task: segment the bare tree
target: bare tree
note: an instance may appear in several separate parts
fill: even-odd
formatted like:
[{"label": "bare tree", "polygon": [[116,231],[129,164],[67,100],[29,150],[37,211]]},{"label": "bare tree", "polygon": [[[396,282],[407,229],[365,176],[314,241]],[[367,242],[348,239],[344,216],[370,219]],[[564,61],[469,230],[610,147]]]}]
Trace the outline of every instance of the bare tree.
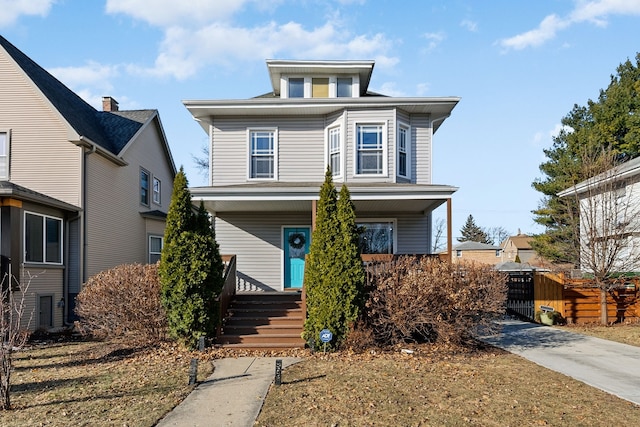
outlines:
[{"label": "bare tree", "polygon": [[446,242],[446,238],[447,224],[444,218],[438,218],[435,222],[433,228],[432,253],[437,253],[444,249]]},{"label": "bare tree", "polygon": [[22,324],[25,319],[25,297],[30,281],[20,289],[17,279],[8,272],[3,276],[0,286],[0,365],[0,410],[8,410],[11,406],[10,394],[11,382],[11,375],[13,368],[13,353],[15,349],[23,346],[28,338],[27,331],[33,315],[32,311],[26,326]]},{"label": "bare tree", "polygon": [[499,245],[506,239],[511,235],[505,228],[501,226],[496,227],[492,227],[485,229],[485,232],[490,239],[492,240],[494,245]]},{"label": "bare tree", "polygon": [[607,295],[616,285],[615,276],[630,272],[638,271],[640,267],[640,219],[639,190],[635,188],[640,181],[637,176],[633,177],[632,169],[638,165],[637,161],[620,163],[615,153],[607,149],[595,152],[584,149],[580,159],[583,175],[591,178],[577,183],[570,188],[558,194],[567,202],[578,206],[577,214],[579,222],[578,235],[573,239],[579,246],[579,257],[581,269],[592,275],[596,285],[600,291],[601,324],[608,324]]},{"label": "bare tree", "polygon": [[209,163],[210,165],[209,156],[209,150],[206,145],[201,147],[201,153],[202,157],[197,156],[192,153],[192,159],[194,162],[195,166],[198,171],[202,176],[207,177],[209,173]]}]

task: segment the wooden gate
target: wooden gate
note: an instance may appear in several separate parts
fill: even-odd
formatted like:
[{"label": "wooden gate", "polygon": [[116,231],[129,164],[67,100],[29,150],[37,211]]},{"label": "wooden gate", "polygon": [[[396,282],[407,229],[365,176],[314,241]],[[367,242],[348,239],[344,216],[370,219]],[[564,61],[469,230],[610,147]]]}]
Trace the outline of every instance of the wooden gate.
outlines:
[{"label": "wooden gate", "polygon": [[509,272],[508,275],[507,313],[518,317],[524,320],[529,320],[533,321],[535,318],[534,281],[533,272],[518,271],[520,272]]}]

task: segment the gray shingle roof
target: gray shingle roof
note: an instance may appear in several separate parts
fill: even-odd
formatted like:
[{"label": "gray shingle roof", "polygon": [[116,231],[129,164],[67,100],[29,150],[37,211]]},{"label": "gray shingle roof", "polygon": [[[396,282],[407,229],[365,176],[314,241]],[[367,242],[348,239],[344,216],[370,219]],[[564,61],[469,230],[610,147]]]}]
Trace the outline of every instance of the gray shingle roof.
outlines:
[{"label": "gray shingle roof", "polygon": [[466,241],[452,247],[455,250],[498,250],[502,248],[493,245],[470,241]]},{"label": "gray shingle roof", "polygon": [[126,111],[114,112],[100,112],[90,105],[4,38],[0,35],[0,45],[7,52],[78,134],[90,140],[115,155],[119,153],[146,121],[141,121],[137,119],[145,114],[150,118],[149,112],[154,110],[141,110],[128,115]]}]

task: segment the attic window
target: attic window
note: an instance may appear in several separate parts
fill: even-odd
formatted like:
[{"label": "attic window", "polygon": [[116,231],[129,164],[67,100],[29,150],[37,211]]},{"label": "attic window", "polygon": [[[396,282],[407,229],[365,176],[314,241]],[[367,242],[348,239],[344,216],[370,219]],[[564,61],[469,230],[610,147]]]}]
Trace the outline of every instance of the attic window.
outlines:
[{"label": "attic window", "polygon": [[337,78],[337,97],[352,97],[352,78]]},{"label": "attic window", "polygon": [[329,78],[312,78],[312,98],[329,98]]},{"label": "attic window", "polygon": [[288,94],[289,98],[304,98],[304,78],[288,78]]}]

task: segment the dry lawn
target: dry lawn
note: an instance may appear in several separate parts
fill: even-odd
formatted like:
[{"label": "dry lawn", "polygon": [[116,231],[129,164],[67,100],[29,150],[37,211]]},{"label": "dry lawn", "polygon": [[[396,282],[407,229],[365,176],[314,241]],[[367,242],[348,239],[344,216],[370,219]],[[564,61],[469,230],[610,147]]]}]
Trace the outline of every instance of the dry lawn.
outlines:
[{"label": "dry lawn", "polygon": [[[12,411],[0,411],[0,425],[4,427],[43,426],[152,426],[166,413],[179,403],[193,388],[188,383],[191,354],[167,346],[143,349],[131,349],[113,342],[77,342],[42,346],[14,353],[14,371],[12,375]],[[204,380],[212,371],[211,362],[200,362],[198,380]]]},{"label": "dry lawn", "polygon": [[[415,351],[411,356],[398,350],[387,354],[364,355],[343,354],[315,355],[283,372],[283,383],[280,387],[272,386],[256,425],[261,426],[534,426],[542,425],[573,426],[640,425],[640,407],[508,353],[493,349],[481,349],[473,352],[437,351],[432,347],[414,347]],[[572,326],[571,330],[640,346],[640,324],[609,327]]]},{"label": "dry lawn", "polygon": [[[526,426],[533,425],[580,426],[639,425],[640,407],[499,350],[456,351],[420,345],[412,355],[399,350],[358,355],[349,353],[305,355],[304,361],[285,370],[281,387],[272,386],[256,426]],[[133,350],[111,341],[50,344],[15,353],[12,395],[13,410],[0,412],[0,426],[135,426],[150,427],[182,400],[192,389],[187,383],[190,359],[195,355],[201,358],[198,380],[204,380],[211,372],[210,359],[243,355],[227,351],[213,351],[204,355],[185,352],[168,346]],[[610,327],[572,326],[573,330],[640,346],[640,324]]]}]

